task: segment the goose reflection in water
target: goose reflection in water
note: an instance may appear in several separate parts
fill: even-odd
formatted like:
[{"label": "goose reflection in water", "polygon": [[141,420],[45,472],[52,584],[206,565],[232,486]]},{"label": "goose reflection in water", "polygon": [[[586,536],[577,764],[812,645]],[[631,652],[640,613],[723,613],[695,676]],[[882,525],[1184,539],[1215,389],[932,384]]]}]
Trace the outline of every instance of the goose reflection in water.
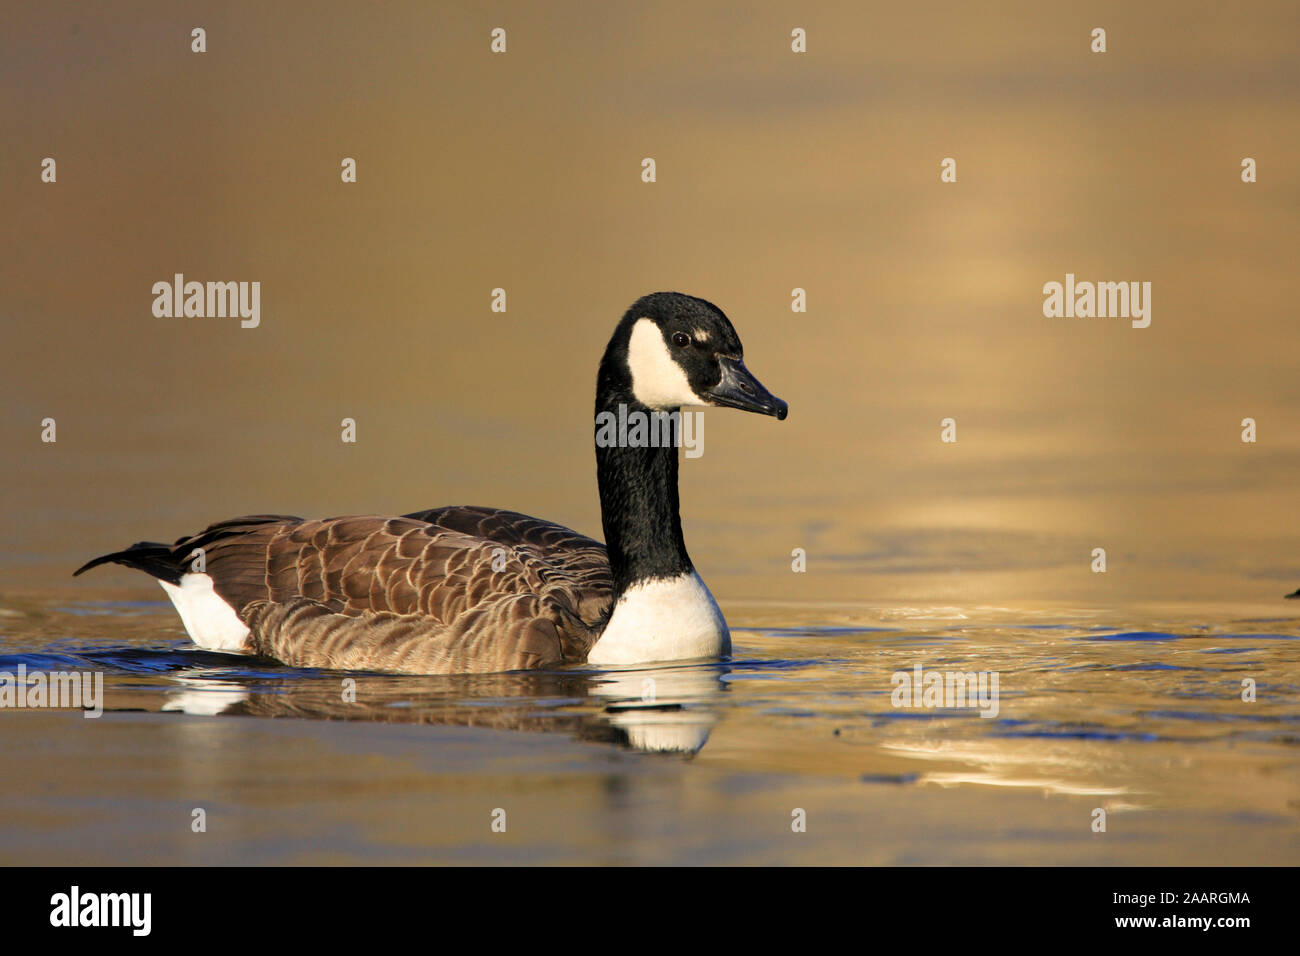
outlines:
[{"label": "goose reflection in water", "polygon": [[445,725],[566,734],[578,740],[607,743],[637,751],[693,755],[704,746],[719,716],[713,706],[724,691],[728,666],[712,662],[670,666],[645,666],[614,671],[543,671],[435,677],[297,672],[291,679],[242,673],[232,674],[208,667],[192,667],[168,675],[181,686],[168,691],[162,711],[208,716],[251,716]]}]

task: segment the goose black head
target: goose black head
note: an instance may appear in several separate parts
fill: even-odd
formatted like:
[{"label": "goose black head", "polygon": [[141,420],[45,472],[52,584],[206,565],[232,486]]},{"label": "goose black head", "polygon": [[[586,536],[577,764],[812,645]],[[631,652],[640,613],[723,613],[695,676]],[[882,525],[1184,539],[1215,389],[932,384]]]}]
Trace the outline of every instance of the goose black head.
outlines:
[{"label": "goose black head", "polygon": [[641,298],[627,311],[610,341],[600,368],[599,388],[626,395],[651,410],[670,410],[685,405],[708,405],[730,407],[786,419],[788,404],[770,393],[744,366],[742,343],[723,310],[705,300],[674,292],[659,292]]}]

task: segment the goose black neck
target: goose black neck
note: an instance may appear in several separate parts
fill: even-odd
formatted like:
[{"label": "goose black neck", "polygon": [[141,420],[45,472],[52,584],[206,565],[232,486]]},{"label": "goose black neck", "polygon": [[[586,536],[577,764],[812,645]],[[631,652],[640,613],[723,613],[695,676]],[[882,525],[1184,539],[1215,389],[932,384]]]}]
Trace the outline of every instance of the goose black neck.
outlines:
[{"label": "goose black neck", "polygon": [[638,411],[649,416],[650,410],[632,398],[630,390],[617,387],[602,374],[597,396],[597,471],[604,535],[617,597],[639,581],[679,576],[694,570],[684,543],[679,511],[677,447],[632,447],[621,441],[611,444],[600,439],[600,413],[609,412],[618,422],[622,404],[628,415]]}]

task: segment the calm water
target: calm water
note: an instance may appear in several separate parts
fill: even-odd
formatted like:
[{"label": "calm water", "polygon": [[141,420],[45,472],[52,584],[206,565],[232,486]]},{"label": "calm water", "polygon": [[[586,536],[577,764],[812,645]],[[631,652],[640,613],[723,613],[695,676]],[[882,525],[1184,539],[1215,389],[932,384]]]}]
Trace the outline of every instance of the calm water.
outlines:
[{"label": "calm water", "polygon": [[[169,2],[8,5],[0,38],[0,207],[17,227],[0,232],[0,667],[102,671],[107,712],[0,710],[0,862],[314,863],[1297,863],[1300,859],[1300,603],[1294,519],[1300,475],[1300,343],[1290,302],[1300,301],[1296,4],[1131,4],[1105,14],[1111,51],[1089,52],[1090,17],[1044,2],[799,5],[809,53],[790,51],[791,4],[499,4],[511,52],[489,55],[485,23],[472,5],[314,3],[310,25],[290,5],[229,2],[212,21],[210,53],[195,56]],[[440,678],[356,677],[356,702],[344,703],[342,677],[194,652],[157,587],[121,567],[70,580],[86,559],[142,539],[169,540],[237,514],[401,514],[446,503],[503,506],[601,535],[590,420],[596,367],[616,320],[636,297],[666,287],[715,300],[737,324],[749,368],[792,408],[785,423],[710,408],[704,456],[681,462],[686,544],[735,630],[736,660],[663,672]],[[1042,288],[1065,278],[1152,282],[1152,324],[1044,317]],[[261,324],[153,315],[151,285],[180,271],[193,281],[259,281]],[[916,668],[998,673],[999,711],[905,709],[891,702],[891,675]],[[358,159],[358,183],[339,182],[342,157]],[[944,157],[959,161],[958,182],[939,182]],[[494,288],[508,288],[508,312],[489,311]],[[1242,157],[1258,160],[1258,182],[1240,180]],[[641,182],[642,157],[657,159],[658,181]],[[37,175],[45,156],[59,162],[55,184]]]},{"label": "calm water", "polygon": [[[1061,607],[726,606],[737,649],[732,662],[614,672],[586,669],[536,674],[428,678],[355,675],[355,702],[344,702],[342,675],[195,651],[166,603],[86,599],[10,596],[0,602],[0,669],[102,671],[106,712],[97,720],[69,710],[1,710],[0,863],[867,863],[1295,864],[1300,856],[1300,618],[1281,609],[1216,606],[1130,609],[1129,616]],[[972,708],[904,708],[891,701],[891,674],[931,670],[998,673],[998,713],[988,719]],[[1245,676],[1256,680],[1256,702],[1240,699]],[[190,829],[196,807],[206,812],[206,833]],[[1091,830],[1096,808],[1106,810],[1106,832]],[[497,810],[505,811],[505,833],[491,830]],[[791,830],[800,809],[807,831]]]}]

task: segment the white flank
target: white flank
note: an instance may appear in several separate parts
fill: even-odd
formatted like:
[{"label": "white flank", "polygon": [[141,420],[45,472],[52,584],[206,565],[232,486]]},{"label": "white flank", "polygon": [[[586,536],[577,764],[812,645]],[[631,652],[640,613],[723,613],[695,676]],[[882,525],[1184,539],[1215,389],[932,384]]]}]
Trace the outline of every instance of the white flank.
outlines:
[{"label": "white flank", "polygon": [[674,578],[645,581],[632,587],[619,599],[609,623],[587,658],[590,663],[601,665],[633,664],[715,657],[730,653],[731,643],[726,622],[713,597],[696,572]]},{"label": "white flank", "polygon": [[246,651],[245,641],[250,632],[231,606],[215,593],[210,575],[202,573],[189,573],[182,575],[179,587],[164,581],[159,581],[176,608],[184,626],[195,644],[204,649],[218,651]]},{"label": "white flank", "polygon": [[631,332],[628,347],[628,366],[632,379],[632,390],[637,400],[651,409],[669,409],[687,405],[703,405],[707,402],[694,392],[683,369],[672,357],[659,327],[647,317],[635,322]]}]

